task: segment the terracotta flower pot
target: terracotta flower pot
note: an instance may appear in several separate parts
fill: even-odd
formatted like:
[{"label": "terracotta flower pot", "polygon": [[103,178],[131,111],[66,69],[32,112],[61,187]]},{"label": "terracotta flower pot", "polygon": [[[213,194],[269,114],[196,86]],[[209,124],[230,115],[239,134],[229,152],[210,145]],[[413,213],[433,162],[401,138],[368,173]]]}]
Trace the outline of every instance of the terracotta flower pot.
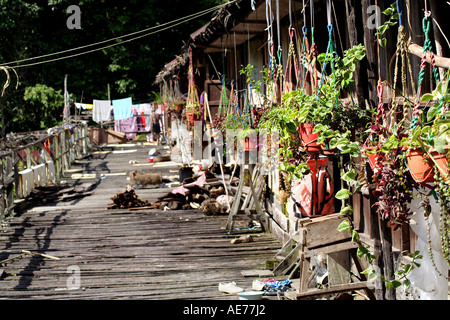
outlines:
[{"label": "terracotta flower pot", "polygon": [[363,149],[366,154],[368,157],[369,164],[373,172],[377,167],[377,163],[379,167],[378,169],[381,169],[382,167],[380,163],[378,163],[381,159],[381,155],[378,153],[369,153],[370,151],[374,149],[374,147],[363,146]]},{"label": "terracotta flower pot", "polygon": [[438,153],[435,148],[432,148],[428,151],[430,151],[430,156],[428,156],[434,158],[430,160],[430,166],[434,163],[432,161],[434,160],[434,162],[437,166],[441,175],[442,175],[447,182],[448,178],[448,160],[445,154]]},{"label": "terracotta flower pot", "polygon": [[199,120],[199,115],[197,113],[191,112],[186,112],[187,119],[190,125],[190,126],[194,126],[194,122],[197,120]]},{"label": "terracotta flower pot", "polygon": [[309,123],[302,123],[299,129],[299,133],[301,140],[302,147],[308,152],[320,152],[322,148],[320,147],[322,146],[317,143],[318,135],[313,133],[314,125]]},{"label": "terracotta flower pot", "polygon": [[424,153],[418,150],[408,150],[406,154],[406,158],[407,166],[414,180],[418,183],[433,182],[434,180],[434,167],[431,159],[426,159]]}]

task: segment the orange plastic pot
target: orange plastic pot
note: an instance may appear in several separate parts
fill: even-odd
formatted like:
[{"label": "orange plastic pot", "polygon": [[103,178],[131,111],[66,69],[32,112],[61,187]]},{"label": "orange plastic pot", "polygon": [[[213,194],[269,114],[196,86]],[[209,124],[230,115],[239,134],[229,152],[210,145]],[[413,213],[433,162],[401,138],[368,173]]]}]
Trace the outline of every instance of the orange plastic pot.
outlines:
[{"label": "orange plastic pot", "polygon": [[301,144],[304,149],[308,152],[320,152],[322,148],[320,147],[322,146],[317,143],[318,138],[318,134],[314,134],[313,132],[314,128],[314,125],[310,123],[302,123],[300,126],[298,133],[299,133],[301,140]]}]

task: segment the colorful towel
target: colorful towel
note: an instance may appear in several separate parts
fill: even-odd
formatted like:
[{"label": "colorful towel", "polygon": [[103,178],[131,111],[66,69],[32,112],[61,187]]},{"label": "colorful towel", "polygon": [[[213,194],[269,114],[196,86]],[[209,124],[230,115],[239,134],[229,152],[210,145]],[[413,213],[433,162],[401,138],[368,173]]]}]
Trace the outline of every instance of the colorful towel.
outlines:
[{"label": "colorful towel", "polygon": [[114,100],[112,101],[114,113],[114,119],[117,120],[122,120],[126,119],[131,118],[133,117],[132,106],[132,98],[131,97],[127,98]]}]

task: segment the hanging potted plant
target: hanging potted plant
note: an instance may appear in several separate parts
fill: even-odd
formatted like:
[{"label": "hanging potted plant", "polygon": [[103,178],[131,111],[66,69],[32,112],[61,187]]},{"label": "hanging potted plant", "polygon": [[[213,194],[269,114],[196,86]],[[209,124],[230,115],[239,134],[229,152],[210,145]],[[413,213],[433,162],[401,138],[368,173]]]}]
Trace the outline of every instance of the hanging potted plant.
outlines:
[{"label": "hanging potted plant", "polygon": [[[320,151],[327,154],[334,154],[336,148],[330,146],[330,140],[335,137],[340,133],[345,133],[351,131],[353,134],[365,125],[365,121],[360,121],[367,117],[364,111],[356,106],[348,103],[344,103],[341,97],[342,91],[348,88],[349,84],[353,81],[353,74],[359,61],[363,59],[365,55],[365,48],[361,45],[357,45],[345,51],[342,58],[338,57],[336,53],[320,54],[317,59],[320,63],[330,65],[332,72],[328,77],[322,76],[323,82],[318,89],[317,96],[311,96],[312,100],[306,99],[299,99],[301,117],[300,133],[304,135],[305,139],[309,138],[312,145],[310,150],[315,152]],[[310,132],[310,128],[315,128],[311,131]],[[298,96],[295,98],[303,98]]]},{"label": "hanging potted plant", "polygon": [[283,103],[274,105],[260,116],[258,126],[259,133],[268,133],[272,140],[271,143],[276,143],[279,147],[277,156],[278,164],[278,168],[280,172],[280,186],[279,201],[284,204],[287,198],[290,194],[291,190],[291,186],[294,180],[300,180],[309,168],[306,162],[306,157],[302,149],[300,137],[298,133],[299,121],[300,116],[298,108],[293,108],[291,104],[287,103]]},{"label": "hanging potted plant", "polygon": [[446,94],[447,87],[442,91],[443,82],[440,82],[434,91],[428,94],[424,94],[421,99],[423,101],[435,101],[433,105],[427,106],[428,110],[426,115],[421,114],[420,110],[417,110],[412,121],[410,139],[408,143],[408,150],[406,153],[408,167],[415,180],[420,183],[435,181],[435,173],[443,176],[444,180],[448,181],[448,159],[450,136],[450,112],[448,112],[446,102],[450,101],[450,95]]},{"label": "hanging potted plant", "polygon": [[[313,153],[318,152],[323,148],[317,143],[318,139],[318,134],[313,132],[314,130],[314,122],[313,109],[318,107],[318,105],[315,97],[306,94],[303,90],[299,89],[287,93],[283,95],[283,105],[290,109],[295,110],[295,118],[291,115],[285,115],[286,119],[280,118],[282,126],[289,128],[292,134],[298,134],[301,143],[301,147],[307,152],[311,152]],[[295,133],[294,130],[294,125],[295,127]]]}]

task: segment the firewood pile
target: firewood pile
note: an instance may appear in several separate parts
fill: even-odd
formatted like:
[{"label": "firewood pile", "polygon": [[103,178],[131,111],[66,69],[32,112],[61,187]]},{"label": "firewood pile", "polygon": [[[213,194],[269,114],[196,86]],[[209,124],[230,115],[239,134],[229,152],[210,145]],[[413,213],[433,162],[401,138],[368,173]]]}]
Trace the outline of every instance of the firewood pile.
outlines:
[{"label": "firewood pile", "polygon": [[[132,186],[128,186],[126,190],[117,194],[111,198],[113,202],[109,204],[108,209],[118,209],[141,210],[148,209],[171,210],[178,210],[199,209],[206,215],[213,215],[228,214],[233,197],[226,195],[222,180],[216,177],[212,172],[204,171],[198,175],[184,180],[182,185],[173,189],[172,191],[156,199],[154,203],[139,198]],[[239,180],[238,178],[234,178],[231,184],[236,186]]]},{"label": "firewood pile", "polygon": [[146,200],[141,200],[132,188],[129,187],[123,192],[118,193],[110,199],[114,201],[108,205],[108,209],[122,209],[129,208],[146,207],[146,208],[150,207],[157,208]]}]

